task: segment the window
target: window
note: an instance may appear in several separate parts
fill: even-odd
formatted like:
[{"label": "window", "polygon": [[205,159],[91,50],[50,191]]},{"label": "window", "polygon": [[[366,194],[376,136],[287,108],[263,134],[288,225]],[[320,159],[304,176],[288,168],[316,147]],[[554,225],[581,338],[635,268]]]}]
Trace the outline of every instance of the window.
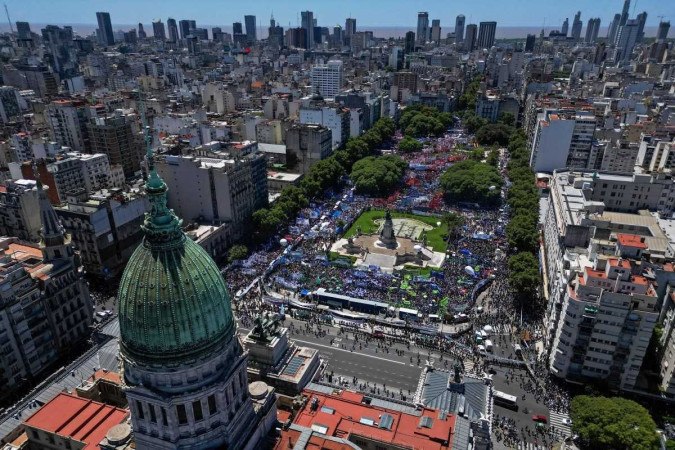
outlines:
[{"label": "window", "polygon": [[153,423],[157,423],[157,420],[156,413],[154,405],[150,404],[149,403],[150,421]]},{"label": "window", "polygon": [[144,420],[144,413],[143,409],[142,404],[139,400],[136,400],[136,407],[138,411],[138,417],[142,420]]},{"label": "window", "polygon": [[168,423],[166,409],[163,407],[161,407],[162,421],[164,426],[168,426]]},{"label": "window", "polygon": [[192,402],[193,413],[194,419],[195,421],[199,421],[203,420],[203,415],[201,402],[199,400]]},{"label": "window", "polygon": [[207,400],[208,404],[209,411],[209,415],[214,415],[217,411],[217,407],[216,400],[214,395],[210,395]]},{"label": "window", "polygon": [[186,424],[187,422],[187,415],[185,405],[179,404],[180,405],[176,405],[176,410],[179,424]]}]

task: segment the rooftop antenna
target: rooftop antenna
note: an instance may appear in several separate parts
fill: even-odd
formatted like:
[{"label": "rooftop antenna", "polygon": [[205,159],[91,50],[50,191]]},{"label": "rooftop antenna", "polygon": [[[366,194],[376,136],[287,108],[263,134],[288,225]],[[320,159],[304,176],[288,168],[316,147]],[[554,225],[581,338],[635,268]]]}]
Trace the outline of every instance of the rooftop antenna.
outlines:
[{"label": "rooftop antenna", "polygon": [[10,17],[6,3],[4,3],[4,7],[9,25],[10,29],[12,34],[14,34],[14,29]]}]

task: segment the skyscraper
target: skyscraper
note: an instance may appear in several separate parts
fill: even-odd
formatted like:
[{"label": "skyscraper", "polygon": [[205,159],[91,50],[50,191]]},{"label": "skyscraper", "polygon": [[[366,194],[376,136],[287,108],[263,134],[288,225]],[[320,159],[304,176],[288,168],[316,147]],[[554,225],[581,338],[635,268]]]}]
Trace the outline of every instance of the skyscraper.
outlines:
[{"label": "skyscraper", "polygon": [[630,6],[630,0],[625,0],[624,3],[621,15],[620,16],[620,20],[618,25],[621,26],[625,25],[628,19],[629,12]]},{"label": "skyscraper", "polygon": [[138,25],[138,38],[141,39],[145,39],[147,36],[146,31],[145,33],[143,25],[144,24],[140,23]]},{"label": "skyscraper", "polygon": [[257,39],[256,16],[252,15],[245,15],[244,17],[247,41],[250,43],[256,43]]},{"label": "skyscraper", "polygon": [[621,19],[621,15],[617,13],[614,17],[609,27],[608,32],[607,38],[610,45],[615,43],[619,28]]},{"label": "skyscraper", "polygon": [[634,19],[629,19],[619,30],[617,38],[617,51],[616,60],[618,64],[629,60],[638,38],[639,27],[640,25],[638,20]]},{"label": "skyscraper", "polygon": [[179,39],[179,34],[177,25],[175,19],[171,18],[168,18],[167,23],[168,32],[169,36],[169,40],[173,42],[177,42]]},{"label": "skyscraper", "polygon": [[345,22],[345,28],[344,33],[346,37],[350,37],[352,35],[356,32],[356,19],[354,18],[347,18]]},{"label": "skyscraper", "polygon": [[465,20],[465,16],[460,14],[456,17],[455,32],[455,42],[459,44],[459,43],[463,42],[464,38]]},{"label": "skyscraper", "polygon": [[181,39],[185,39],[190,33],[190,21],[188,20],[180,20],[178,24],[179,25],[180,37]]},{"label": "skyscraper", "polygon": [[153,35],[155,39],[162,40],[162,41],[166,40],[166,33],[164,23],[160,20],[162,19],[156,19],[158,20],[152,22],[153,31]]},{"label": "skyscraper", "polygon": [[669,21],[663,22],[665,21],[661,21],[658,28],[657,35],[657,41],[662,42],[666,40],[668,36],[670,26],[670,22]]},{"label": "skyscraper", "polygon": [[407,54],[414,53],[415,49],[415,33],[411,31],[408,31],[405,36],[405,44],[404,53]]},{"label": "skyscraper", "polygon": [[583,27],[583,24],[580,17],[581,17],[581,13],[579,10],[575,15],[572,26],[571,33],[571,37],[572,37],[574,41],[579,41],[581,36],[581,32]]},{"label": "skyscraper", "polygon": [[307,39],[307,48],[310,49],[314,47],[314,38],[313,40],[314,32],[314,20],[312,11],[301,11],[301,26],[305,31]]},{"label": "skyscraper", "polygon": [[570,19],[566,18],[562,25],[561,32],[564,36],[567,36],[569,28],[569,20]]},{"label": "skyscraper", "polygon": [[31,38],[31,34],[30,25],[28,22],[17,21],[16,24],[17,34],[19,39],[29,39]]},{"label": "skyscraper", "polygon": [[476,46],[477,36],[477,32],[478,28],[476,24],[469,24],[466,26],[465,43],[465,49],[470,52],[474,50]]},{"label": "skyscraper", "polygon": [[638,22],[638,28],[637,41],[635,42],[639,43],[643,41],[644,36],[644,28],[646,23],[647,17],[647,13],[648,12],[644,11],[638,15],[636,19]]},{"label": "skyscraper", "polygon": [[243,26],[241,22],[234,22],[233,25],[233,34],[243,34]]},{"label": "skyscraper", "polygon": [[489,22],[480,22],[479,27],[478,37],[477,44],[479,48],[484,48],[489,49],[494,45],[496,29],[497,22],[491,21]]},{"label": "skyscraper", "polygon": [[[229,293],[220,271],[207,252],[181,230],[181,221],[167,205],[167,185],[156,171],[151,149],[147,157],[148,176],[146,190],[151,207],[143,225],[144,238],[131,257],[120,280],[119,297],[120,356],[124,381],[124,389],[129,405],[136,447],[160,449],[194,448],[255,448],[277,420],[274,391],[263,382],[247,383],[247,356],[237,338]],[[256,398],[255,408],[252,397]]]},{"label": "skyscraper", "polygon": [[595,20],[594,18],[590,18],[587,23],[585,37],[585,42],[587,43],[591,43],[592,41],[592,35],[594,27]]},{"label": "skyscraper", "polygon": [[104,46],[114,45],[114,36],[112,28],[110,14],[107,12],[97,12],[96,14],[98,25],[98,35],[100,44]]},{"label": "skyscraper", "polygon": [[536,41],[536,35],[532,34],[528,34],[526,39],[525,48],[525,52],[531,52],[534,50],[534,46]]},{"label": "skyscraper", "polygon": [[420,44],[424,44],[428,40],[429,36],[429,18],[427,12],[418,12],[417,31],[417,35],[416,33],[417,40]]},{"label": "skyscraper", "polygon": [[430,34],[430,40],[437,44],[440,43],[441,37],[441,31],[440,20],[438,19],[433,19]]},{"label": "skyscraper", "polygon": [[591,37],[591,42],[596,42],[598,37],[601,23],[601,18],[597,17],[594,24],[593,31]]}]

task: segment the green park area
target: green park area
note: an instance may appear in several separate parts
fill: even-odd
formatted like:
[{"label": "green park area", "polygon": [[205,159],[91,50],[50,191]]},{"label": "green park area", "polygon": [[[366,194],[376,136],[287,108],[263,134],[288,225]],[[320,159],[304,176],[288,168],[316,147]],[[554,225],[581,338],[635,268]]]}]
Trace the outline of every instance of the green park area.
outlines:
[{"label": "green park area", "polygon": [[[396,225],[397,219],[407,219],[404,224],[404,228],[408,230],[413,230],[417,227],[421,228],[426,225],[426,228],[431,227],[432,228],[421,232],[427,236],[427,243],[434,251],[444,253],[447,247],[446,241],[448,230],[446,222],[439,217],[417,215],[392,211],[391,214],[395,224],[395,228],[397,235],[400,228]],[[385,210],[371,210],[362,213],[346,232],[343,238],[348,238],[356,235],[359,228],[362,234],[375,234],[378,230],[385,215]],[[441,221],[440,227],[436,224]]]}]

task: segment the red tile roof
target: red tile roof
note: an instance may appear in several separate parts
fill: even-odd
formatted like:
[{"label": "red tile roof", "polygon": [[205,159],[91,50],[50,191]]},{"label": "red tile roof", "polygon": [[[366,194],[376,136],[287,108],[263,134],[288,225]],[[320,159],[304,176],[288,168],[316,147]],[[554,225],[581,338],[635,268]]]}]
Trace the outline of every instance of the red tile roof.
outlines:
[{"label": "red tile roof", "polygon": [[[394,443],[412,448],[416,448],[428,450],[447,450],[451,448],[452,437],[455,421],[455,415],[447,415],[444,419],[440,419],[437,411],[429,409],[422,410],[420,416],[362,403],[364,395],[354,392],[345,390],[331,395],[327,395],[307,390],[303,393],[310,399],[303,410],[299,411],[294,421],[297,425],[310,428],[314,425],[319,425],[326,428],[326,436],[346,437],[352,434],[358,435],[386,443]],[[389,414],[392,418],[391,428],[382,428],[378,426],[384,414]],[[430,417],[431,428],[420,427],[421,416]],[[318,399],[318,407],[313,410],[311,406],[314,398]],[[371,419],[375,424],[362,423],[362,419]],[[333,447],[311,447],[306,448],[335,448]]]},{"label": "red tile roof", "polygon": [[620,245],[630,247],[638,248],[643,249],[647,249],[647,245],[641,236],[630,234],[617,234],[617,239]]},{"label": "red tile roof", "polygon": [[98,449],[98,445],[112,427],[125,421],[128,416],[128,410],[118,408],[65,393],[60,393],[26,420],[25,425],[79,441],[85,443],[84,450],[93,450]]}]

